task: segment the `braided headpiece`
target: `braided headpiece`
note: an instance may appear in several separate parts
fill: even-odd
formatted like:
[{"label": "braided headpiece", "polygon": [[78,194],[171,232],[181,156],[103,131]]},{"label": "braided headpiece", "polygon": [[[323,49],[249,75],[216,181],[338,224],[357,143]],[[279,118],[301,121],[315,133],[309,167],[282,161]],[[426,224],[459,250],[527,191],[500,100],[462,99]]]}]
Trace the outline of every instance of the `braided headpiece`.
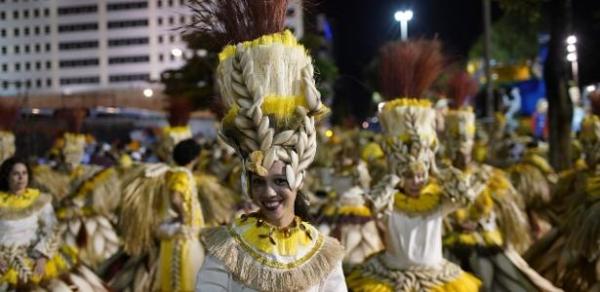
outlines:
[{"label": "braided headpiece", "polygon": [[[286,164],[286,172],[287,180],[291,188],[298,188],[302,182],[307,168],[315,157],[317,144],[316,139],[315,120],[328,110],[323,105],[313,77],[314,71],[311,59],[303,46],[299,44],[291,32],[282,30],[287,1],[262,1],[241,0],[220,4],[198,15],[215,22],[229,14],[245,18],[234,23],[229,20],[224,20],[210,30],[198,23],[200,30],[223,38],[223,32],[231,31],[231,39],[237,44],[225,46],[219,56],[220,61],[217,70],[217,79],[227,112],[223,120],[220,135],[222,139],[236,150],[242,160],[243,166],[243,190],[247,191],[246,175],[248,171],[260,176],[265,176],[275,161],[281,161]],[[207,13],[213,15],[213,18],[207,17]]]},{"label": "braided headpiece", "polygon": [[477,82],[466,72],[461,71],[454,74],[450,79],[448,85],[447,96],[450,101],[450,109],[446,114],[444,124],[446,145],[445,146],[450,159],[460,151],[471,151],[474,144],[476,128],[475,121],[475,115],[472,108],[469,104],[470,99],[475,95],[478,89]]},{"label": "braided headpiece", "polygon": [[387,155],[391,170],[401,178],[408,171],[428,174],[431,169],[435,169],[435,153],[438,147],[438,143],[435,128],[435,113],[429,101],[420,99],[426,90],[436,78],[441,69],[442,57],[440,51],[440,44],[436,41],[419,40],[415,41],[390,43],[382,48],[380,58],[380,68],[381,90],[387,101],[379,113],[379,117],[385,137],[383,148]]}]

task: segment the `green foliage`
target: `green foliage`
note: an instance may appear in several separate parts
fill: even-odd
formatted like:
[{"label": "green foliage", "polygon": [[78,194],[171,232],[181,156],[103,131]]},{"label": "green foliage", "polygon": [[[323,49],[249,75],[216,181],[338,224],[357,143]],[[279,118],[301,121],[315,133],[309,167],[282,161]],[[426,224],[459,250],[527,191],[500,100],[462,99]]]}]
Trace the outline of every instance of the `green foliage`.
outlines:
[{"label": "green foliage", "polygon": [[[491,58],[499,62],[510,63],[535,58],[538,52],[538,35],[541,30],[541,20],[537,15],[539,12],[533,12],[529,15],[523,12],[508,12],[503,15],[502,18],[492,25],[491,44],[492,48],[491,53]],[[471,59],[483,57],[483,37],[482,35],[468,53]],[[525,2],[530,1],[534,0],[526,0]],[[510,2],[513,0],[505,0]]]},{"label": "green foliage", "polygon": [[216,58],[212,53],[204,57],[195,56],[188,60],[184,66],[178,69],[165,71],[161,75],[161,81],[165,86],[164,93],[171,98],[184,98],[189,100],[194,108],[205,109],[210,107],[214,103],[213,80],[214,69],[216,68]]},{"label": "green foliage", "polygon": [[323,97],[328,97],[333,95],[332,86],[339,74],[338,68],[333,60],[325,52],[327,44],[324,38],[319,35],[311,33],[306,33],[302,39],[301,42],[310,53],[313,59],[313,64],[315,68],[315,76],[318,82],[317,87]]}]

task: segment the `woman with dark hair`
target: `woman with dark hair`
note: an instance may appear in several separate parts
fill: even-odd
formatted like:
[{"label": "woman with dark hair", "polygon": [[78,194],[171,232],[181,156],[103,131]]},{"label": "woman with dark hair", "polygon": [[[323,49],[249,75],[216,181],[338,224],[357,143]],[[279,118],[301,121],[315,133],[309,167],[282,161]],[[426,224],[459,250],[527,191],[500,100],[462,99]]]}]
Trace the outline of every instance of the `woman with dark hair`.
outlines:
[{"label": "woman with dark hair", "polygon": [[303,217],[307,200],[300,192],[307,169],[314,159],[317,147],[315,121],[327,111],[314,84],[312,62],[304,47],[300,45],[290,31],[283,31],[287,1],[261,1],[235,0],[219,2],[215,5],[194,1],[199,22],[193,27],[219,38],[224,43],[238,43],[224,47],[221,53],[217,74],[227,113],[223,120],[220,134],[224,141],[235,149],[242,162],[241,189],[258,208],[257,212],[246,214],[229,225],[208,229],[203,235],[207,257],[197,277],[196,291],[347,291],[341,265],[344,249],[335,239],[323,235]]},{"label": "woman with dark hair", "polygon": [[99,278],[85,266],[78,264],[77,250],[71,246],[61,245],[60,238],[50,196],[28,186],[31,179],[31,170],[24,161],[17,158],[8,158],[0,167],[0,290],[5,291],[19,290],[65,291],[105,291],[105,287]]}]

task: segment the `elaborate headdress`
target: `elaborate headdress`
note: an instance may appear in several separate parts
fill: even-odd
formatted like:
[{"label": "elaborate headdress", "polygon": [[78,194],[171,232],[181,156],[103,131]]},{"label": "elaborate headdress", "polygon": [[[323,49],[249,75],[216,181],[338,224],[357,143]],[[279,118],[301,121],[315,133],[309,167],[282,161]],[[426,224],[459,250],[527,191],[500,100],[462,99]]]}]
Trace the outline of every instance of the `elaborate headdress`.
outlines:
[{"label": "elaborate headdress", "polygon": [[450,108],[445,117],[445,138],[446,142],[445,146],[447,154],[451,160],[458,151],[471,151],[473,147],[476,132],[475,115],[470,104],[470,98],[476,94],[478,87],[476,80],[470,77],[468,72],[460,71],[452,75],[448,83],[447,96],[450,101]]},{"label": "elaborate headdress", "polygon": [[432,108],[430,102],[422,98],[426,90],[436,78],[441,69],[443,60],[440,50],[440,45],[438,41],[417,40],[408,42],[395,42],[385,45],[380,52],[380,64],[381,92],[387,101],[380,111],[379,116],[385,138],[383,148],[387,155],[391,170],[401,178],[406,171],[416,171],[428,173],[434,165],[435,154],[438,146],[438,142],[435,130],[435,112]]},{"label": "elaborate headdress", "polygon": [[87,115],[87,110],[80,108],[63,108],[55,111],[55,117],[62,120],[66,123],[66,130],[61,137],[58,138],[55,142],[54,148],[60,152],[65,162],[70,162],[77,164],[81,162],[84,154],[86,143],[86,137],[81,131],[84,119]]},{"label": "elaborate headdress", "polygon": [[14,106],[9,105],[4,103],[0,103],[0,163],[14,155],[16,150],[15,145],[15,137],[11,130],[15,122],[19,115],[19,108]]},{"label": "elaborate headdress", "polygon": [[172,152],[176,144],[193,136],[189,123],[191,106],[188,100],[182,99],[170,99],[168,108],[167,108],[169,116],[168,117],[169,126],[163,127],[161,130],[156,151],[158,156],[165,162],[172,162]]},{"label": "elaborate headdress", "polygon": [[211,37],[215,41],[225,43],[232,42],[236,44],[225,46],[219,56],[219,64],[217,70],[217,80],[227,113],[222,122],[222,127],[219,134],[226,143],[232,146],[241,157],[243,165],[243,190],[247,191],[246,175],[248,171],[263,177],[275,161],[280,160],[286,164],[286,177],[291,188],[298,188],[303,180],[306,169],[314,159],[317,144],[316,140],[315,119],[325,112],[326,108],[322,105],[320,95],[315,85],[311,58],[303,46],[299,44],[290,31],[283,31],[287,1],[264,1],[238,0],[236,1],[209,1],[197,3],[196,12],[198,19],[193,28]]}]

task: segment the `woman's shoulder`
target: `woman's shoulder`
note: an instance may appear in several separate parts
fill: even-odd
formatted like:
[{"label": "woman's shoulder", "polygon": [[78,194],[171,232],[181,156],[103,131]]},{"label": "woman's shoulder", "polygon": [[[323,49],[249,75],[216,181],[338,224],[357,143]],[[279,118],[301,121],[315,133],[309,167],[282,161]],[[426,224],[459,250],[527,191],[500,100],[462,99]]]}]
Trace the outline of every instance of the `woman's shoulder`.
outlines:
[{"label": "woman's shoulder", "polygon": [[207,229],[203,234],[203,239],[208,255],[219,261],[225,268],[231,274],[244,285],[257,290],[301,290],[316,285],[325,280],[328,276],[342,260],[344,253],[343,246],[336,240],[322,234],[312,225],[298,219],[288,228],[278,229],[265,222],[258,217],[250,215],[239,218],[230,225]]},{"label": "woman's shoulder", "polygon": [[4,192],[0,192],[0,219],[14,220],[30,216],[35,213],[41,212],[45,208],[50,208],[52,200],[51,196],[41,192],[37,189],[33,188],[27,188],[24,194],[17,196],[16,195]]}]

